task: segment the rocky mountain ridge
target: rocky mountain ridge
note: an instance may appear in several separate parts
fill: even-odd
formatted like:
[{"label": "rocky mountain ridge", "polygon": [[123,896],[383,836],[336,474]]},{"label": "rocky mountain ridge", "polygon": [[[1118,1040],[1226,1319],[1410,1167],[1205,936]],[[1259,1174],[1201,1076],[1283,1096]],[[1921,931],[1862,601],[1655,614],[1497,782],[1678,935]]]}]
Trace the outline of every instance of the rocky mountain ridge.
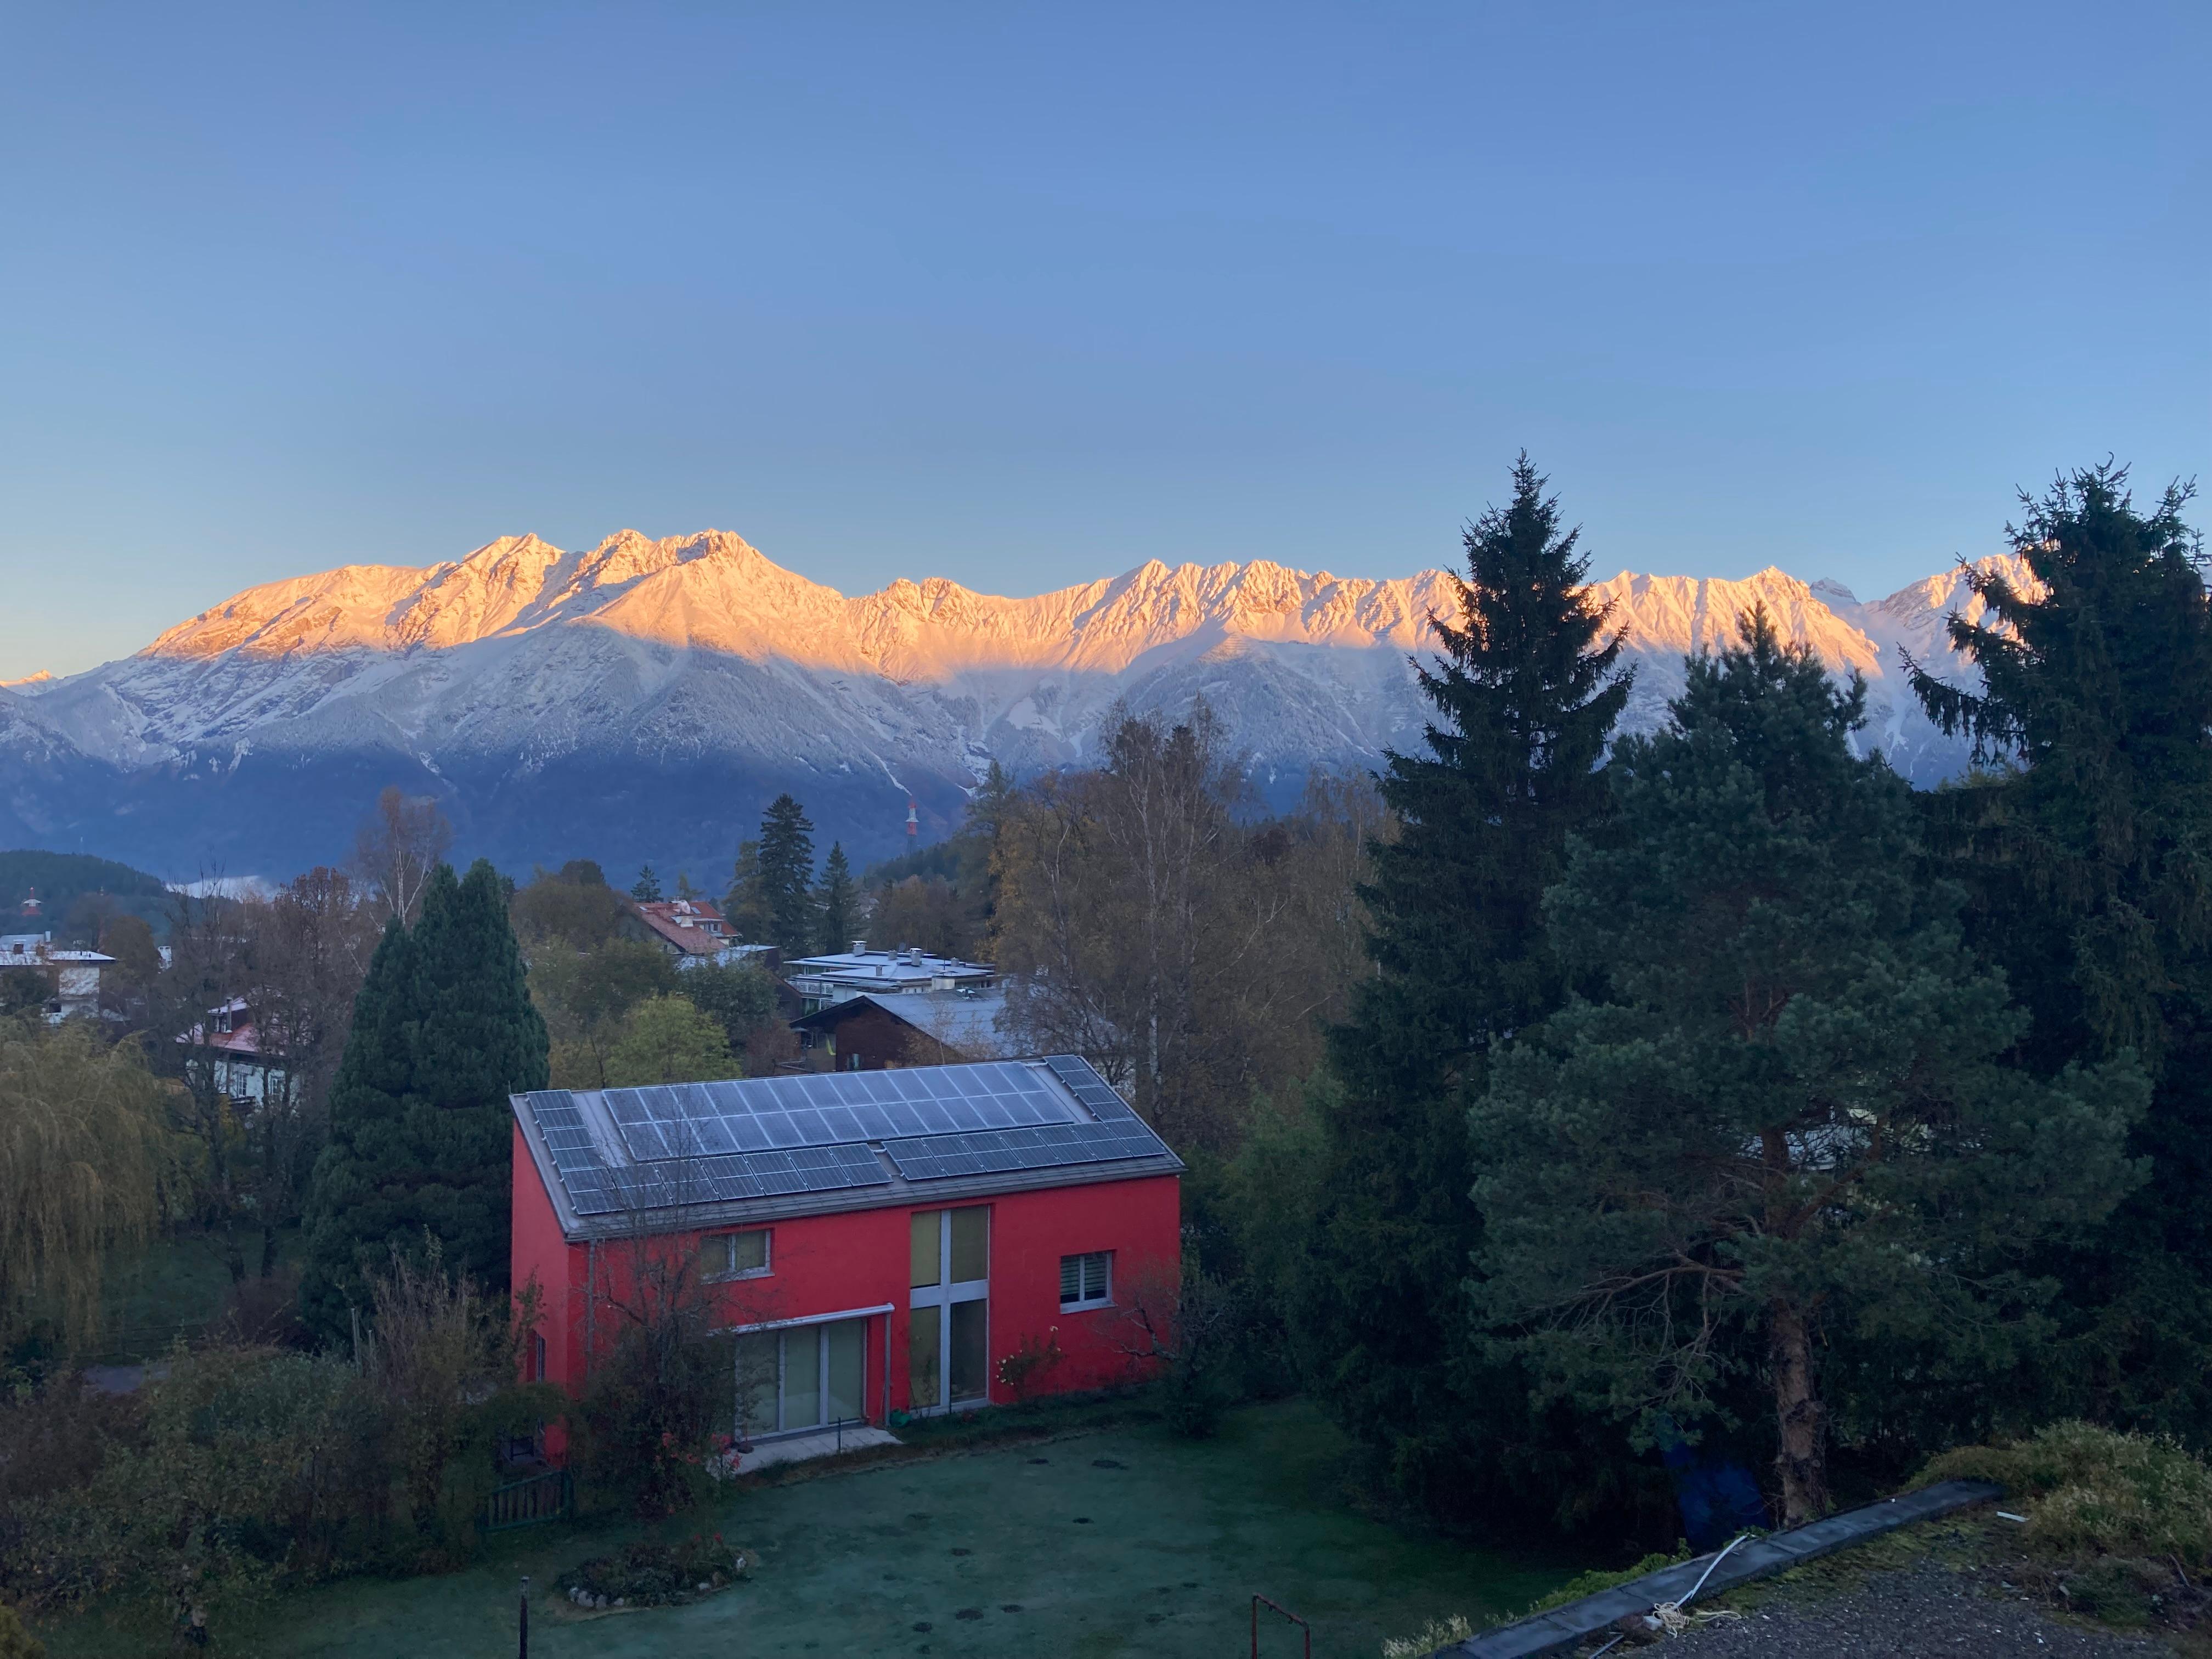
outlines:
[{"label": "rocky mountain ridge", "polygon": [[[635,860],[724,861],[763,801],[787,787],[865,857],[894,848],[909,793],[939,830],[956,821],[965,789],[993,757],[1021,770],[1083,760],[1111,706],[1178,710],[1204,695],[1250,756],[1263,793],[1286,800],[1313,768],[1366,767],[1419,740],[1424,716],[1408,659],[1432,642],[1426,618],[1456,611],[1454,578],[1438,569],[1389,581],[1303,572],[1269,562],[1139,566],[1120,575],[1019,599],[981,593],[939,577],[848,597],[778,566],[738,536],[715,531],[654,540],[627,529],[581,552],[520,535],[431,567],[350,566],[249,589],[167,631],[141,653],[80,675],[0,689],[0,832],[28,844],[82,846],[180,876],[213,861],[237,874],[279,872],[343,855],[363,805],[385,781],[443,797],[467,848],[514,863],[592,852],[613,866]],[[1771,568],[1741,580],[1622,574],[1599,583],[1638,676],[1626,723],[1649,726],[1680,684],[1681,656],[1732,641],[1753,604],[1870,689],[1869,741],[1923,784],[1958,770],[1964,756],[1929,726],[1903,685],[1899,651],[1944,663],[1943,617],[1973,600],[1959,572],[1931,577],[1873,603]]]}]

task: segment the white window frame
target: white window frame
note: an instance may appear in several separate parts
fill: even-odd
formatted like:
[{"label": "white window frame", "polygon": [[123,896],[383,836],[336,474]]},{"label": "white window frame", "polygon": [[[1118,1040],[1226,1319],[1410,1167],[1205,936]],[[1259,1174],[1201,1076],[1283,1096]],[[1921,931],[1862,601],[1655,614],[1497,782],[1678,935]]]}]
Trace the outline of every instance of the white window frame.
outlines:
[{"label": "white window frame", "polygon": [[[1072,1261],[1076,1263],[1078,1296],[1073,1301],[1063,1297],[1060,1303],[1060,1310],[1066,1313],[1088,1310],[1112,1306],[1113,1251],[1102,1251],[1075,1253],[1061,1258],[1064,1285],[1066,1264]],[[1101,1264],[1101,1287],[1097,1297],[1084,1296],[1088,1264],[1095,1261]]]},{"label": "white window frame", "polygon": [[[990,1363],[991,1320],[988,1268],[992,1252],[996,1251],[995,1218],[989,1205],[960,1205],[939,1208],[939,1283],[909,1289],[909,1319],[934,1318],[939,1325],[939,1363],[938,1398],[927,1402],[909,1401],[910,1415],[939,1415],[981,1408],[990,1405],[991,1367]],[[985,1384],[981,1395],[957,1401],[951,1397],[951,1308],[954,1303],[985,1302]],[[951,1216],[955,1209],[982,1209],[986,1213],[987,1275],[981,1279],[951,1281]]]},{"label": "white window frame", "polygon": [[719,1283],[772,1276],[774,1267],[773,1228],[745,1228],[707,1235],[702,1243],[702,1253],[711,1252],[714,1246],[720,1245],[722,1261],[726,1263],[733,1257],[732,1241],[745,1234],[758,1233],[763,1240],[763,1264],[757,1267],[708,1269],[702,1267],[702,1278],[704,1282]]}]

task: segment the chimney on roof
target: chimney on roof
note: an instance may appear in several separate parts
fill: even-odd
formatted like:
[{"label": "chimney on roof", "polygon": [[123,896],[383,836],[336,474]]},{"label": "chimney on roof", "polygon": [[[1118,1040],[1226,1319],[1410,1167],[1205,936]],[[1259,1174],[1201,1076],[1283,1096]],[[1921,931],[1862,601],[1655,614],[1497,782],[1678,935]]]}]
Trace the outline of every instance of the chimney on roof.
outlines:
[{"label": "chimney on roof", "polygon": [[867,941],[864,939],[856,939],[851,941],[851,953],[856,957],[866,953]]}]

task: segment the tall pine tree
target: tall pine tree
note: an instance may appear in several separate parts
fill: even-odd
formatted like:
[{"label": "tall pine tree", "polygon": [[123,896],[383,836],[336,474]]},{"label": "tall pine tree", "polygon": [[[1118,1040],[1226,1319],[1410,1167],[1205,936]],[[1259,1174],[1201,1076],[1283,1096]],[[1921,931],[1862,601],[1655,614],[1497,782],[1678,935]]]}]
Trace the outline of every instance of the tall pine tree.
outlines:
[{"label": "tall pine tree", "polygon": [[760,900],[769,924],[769,939],[789,957],[803,957],[811,949],[815,935],[813,890],[814,866],[811,825],[799,802],[787,793],[779,795],[763,813],[758,851]]},{"label": "tall pine tree", "polygon": [[521,956],[507,919],[504,883],[489,864],[479,860],[462,880],[446,865],[433,873],[415,928],[387,927],[364,985],[331,1097],[331,1141],[319,1158],[307,1209],[309,1266],[302,1297],[313,1326],[328,1338],[345,1334],[349,1306],[366,1307],[362,1275],[380,1267],[392,1248],[417,1249],[426,1230],[440,1240],[444,1263],[492,1288],[507,1285],[509,1250],[511,1094],[547,1086],[546,1028],[529,997]]},{"label": "tall pine tree", "polygon": [[342,1338],[349,1331],[349,1309],[369,1307],[359,1247],[401,1233],[407,1225],[404,1194],[392,1191],[380,1177],[406,1157],[404,1126],[414,1082],[413,1032],[418,1020],[412,939],[396,915],[388,921],[356,1000],[353,1018],[329,1096],[330,1136],[316,1163],[303,1217],[307,1259],[301,1282],[302,1315],[310,1329],[327,1339]]},{"label": "tall pine tree", "polygon": [[2212,623],[2197,535],[2182,517],[2191,489],[2172,485],[2147,514],[2134,505],[2124,468],[2107,463],[2063,477],[2008,531],[2024,575],[1995,562],[1967,572],[1984,616],[1951,619],[1952,643],[1981,671],[1979,693],[1947,684],[1915,665],[1912,684],[1932,717],[2007,769],[1929,799],[1931,837],[1976,898],[1968,919],[1977,944],[2002,966],[2034,1018],[2023,1052],[2045,1073],[2075,1059],[2140,1054],[2156,1086],[2136,1146],[2152,1159],[2152,1180],[2118,1212],[2097,1248],[2050,1264],[2069,1283],[2069,1334],[2033,1373],[2050,1411],[2098,1413],[2212,1444]]},{"label": "tall pine tree", "polygon": [[859,917],[857,887],[841,843],[834,843],[824,862],[818,893],[820,950],[826,954],[848,950]]},{"label": "tall pine tree", "polygon": [[1602,1001],[1575,1000],[1498,1056],[1475,1121],[1476,1189],[1486,1230],[1477,1306],[1551,1386],[1612,1419],[1662,1431],[1723,1413],[1717,1395],[1747,1372],[1764,1385],[1784,1523],[1809,1522],[1827,1509],[1833,1347],[1911,1344],[1936,1375],[2005,1376],[2033,1351],[2048,1286],[2023,1271],[2033,1247],[2101,1218],[2138,1177],[2123,1147],[2146,1090],[2131,1061],[2044,1084],[1999,1063],[2026,1024],[2003,983],[1962,945],[1954,885],[1918,881],[1910,787],[1881,758],[1854,756],[1850,739],[1863,721],[1864,683],[1838,689],[1812,650],[1779,644],[1763,611],[1753,612],[1742,648],[1692,661],[1668,730],[1620,744],[1607,773],[1620,810],[1596,842],[1582,842],[1547,902],[1554,949],[1607,983]]},{"label": "tall pine tree", "polygon": [[1375,878],[1367,891],[1376,977],[1364,983],[1353,1022],[1333,1034],[1332,1059],[1341,1087],[1325,1114],[1328,1165],[1292,1324],[1310,1382],[1336,1419],[1383,1454],[1393,1484],[1414,1501],[1438,1507],[1478,1504],[1504,1480],[1540,1486],[1547,1451],[1513,1413],[1519,1391],[1470,1359],[1464,1285],[1481,1227],[1472,1202],[1467,1110],[1483,1089],[1491,1048],[1549,1013],[1563,998],[1563,976],[1544,939],[1541,896],[1563,871],[1567,838],[1603,811],[1607,796],[1595,769],[1630,689],[1606,634],[1608,612],[1585,592],[1587,562],[1525,453],[1514,468],[1512,499],[1467,529],[1458,620],[1437,619],[1442,659],[1420,671],[1419,685],[1436,712],[1421,754],[1392,755],[1379,783],[1401,833],[1373,848]]}]

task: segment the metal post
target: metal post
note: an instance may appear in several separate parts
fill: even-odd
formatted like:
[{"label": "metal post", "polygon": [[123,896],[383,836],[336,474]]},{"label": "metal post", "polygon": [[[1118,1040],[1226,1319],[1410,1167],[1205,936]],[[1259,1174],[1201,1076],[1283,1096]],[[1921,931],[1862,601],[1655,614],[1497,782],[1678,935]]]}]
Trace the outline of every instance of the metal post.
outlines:
[{"label": "metal post", "polygon": [[520,1641],[518,1659],[528,1659],[528,1636],[529,1632],[527,1593],[529,1579],[526,1575],[521,1577],[519,1603],[519,1622]]},{"label": "metal post", "polygon": [[1259,1659],[1258,1612],[1262,1604],[1303,1630],[1304,1659],[1312,1659],[1311,1628],[1307,1621],[1264,1595],[1255,1594],[1252,1599],[1251,1619],[1251,1659]]}]

